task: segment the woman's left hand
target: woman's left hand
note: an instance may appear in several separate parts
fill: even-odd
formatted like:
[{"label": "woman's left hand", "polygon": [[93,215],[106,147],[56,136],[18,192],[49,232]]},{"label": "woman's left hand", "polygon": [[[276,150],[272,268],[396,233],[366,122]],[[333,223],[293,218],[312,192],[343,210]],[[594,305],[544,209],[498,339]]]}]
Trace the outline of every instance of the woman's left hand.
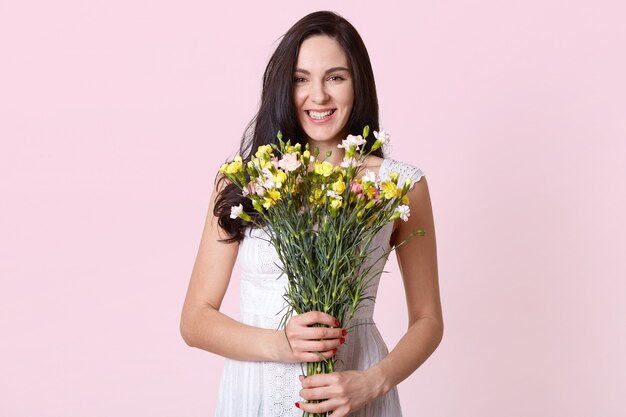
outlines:
[{"label": "woman's left hand", "polygon": [[381,381],[366,371],[345,371],[325,374],[312,375],[308,377],[299,376],[303,388],[300,392],[300,396],[306,400],[325,400],[317,404],[301,401],[295,404],[302,410],[311,413],[322,413],[332,411],[332,417],[343,417],[361,408],[381,394],[383,390]]}]

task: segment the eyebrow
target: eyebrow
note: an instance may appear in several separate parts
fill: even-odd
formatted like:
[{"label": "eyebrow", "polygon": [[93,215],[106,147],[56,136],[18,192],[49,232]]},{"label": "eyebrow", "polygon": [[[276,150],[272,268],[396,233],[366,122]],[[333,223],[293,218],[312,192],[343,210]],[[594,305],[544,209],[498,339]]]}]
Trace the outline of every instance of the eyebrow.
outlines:
[{"label": "eyebrow", "polygon": [[[340,67],[332,67],[325,71],[325,74],[328,74],[332,72],[343,71],[351,72],[350,71],[348,68],[339,66]],[[298,72],[306,74],[310,74],[311,73],[307,70],[301,68],[297,68],[296,67],[295,72]]]}]

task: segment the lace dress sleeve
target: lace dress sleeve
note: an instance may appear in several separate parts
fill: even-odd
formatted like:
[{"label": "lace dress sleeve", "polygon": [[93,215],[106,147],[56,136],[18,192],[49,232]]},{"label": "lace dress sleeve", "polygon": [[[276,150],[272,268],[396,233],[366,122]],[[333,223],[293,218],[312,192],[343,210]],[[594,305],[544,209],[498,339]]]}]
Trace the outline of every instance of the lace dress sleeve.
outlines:
[{"label": "lace dress sleeve", "polygon": [[399,179],[398,184],[403,184],[407,178],[411,178],[414,184],[419,181],[425,175],[423,171],[419,168],[411,164],[400,161],[394,160],[390,160],[384,172],[381,172],[381,177],[388,178],[391,172],[395,172],[399,174]]}]

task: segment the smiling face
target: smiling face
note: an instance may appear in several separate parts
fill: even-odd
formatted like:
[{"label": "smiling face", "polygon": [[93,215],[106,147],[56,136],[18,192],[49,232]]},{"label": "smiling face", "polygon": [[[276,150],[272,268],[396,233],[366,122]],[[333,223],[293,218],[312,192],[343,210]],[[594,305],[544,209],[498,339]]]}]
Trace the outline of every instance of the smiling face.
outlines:
[{"label": "smiling face", "polygon": [[311,145],[326,148],[336,143],[340,143],[347,135],[345,128],[353,106],[354,98],[353,81],[348,59],[343,49],[335,39],[325,35],[317,35],[305,39],[301,44],[294,75],[294,102],[299,122],[308,138]]}]

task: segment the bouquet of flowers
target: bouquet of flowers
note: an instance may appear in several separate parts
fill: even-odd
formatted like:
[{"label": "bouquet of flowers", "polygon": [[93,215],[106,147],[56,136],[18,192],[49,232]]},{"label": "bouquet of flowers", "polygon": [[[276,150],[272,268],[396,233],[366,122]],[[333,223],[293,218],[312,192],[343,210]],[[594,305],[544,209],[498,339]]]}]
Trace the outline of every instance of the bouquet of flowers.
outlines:
[{"label": "bouquet of flowers", "polygon": [[[389,135],[385,131],[373,132],[376,140],[370,151],[366,153],[364,146],[370,129],[366,125],[361,136],[349,135],[338,147],[344,149],[344,159],[340,166],[335,166],[325,160],[332,154],[327,152],[326,159],[318,159],[319,150],[284,141],[278,131],[278,144],[260,146],[246,165],[240,155],[222,166],[219,171],[241,189],[244,197],[250,199],[255,212],[245,212],[242,204],[231,208],[231,218],[240,218],[266,230],[270,241],[276,249],[281,263],[280,267],[288,282],[284,296],[286,311],[281,322],[283,327],[294,312],[299,314],[311,311],[322,311],[337,318],[341,327],[346,327],[363,300],[367,299],[368,278],[379,272],[371,270],[377,262],[366,262],[375,249],[372,244],[374,237],[386,224],[399,218],[407,221],[410,214],[407,193],[413,184],[410,178],[398,185],[399,173],[391,172],[388,181],[382,181],[374,172],[368,171],[359,176],[365,156],[389,142]],[[325,359],[318,353],[322,361],[307,364],[307,375],[334,372],[335,358]],[[425,231],[419,230],[412,234],[423,235]]]}]

